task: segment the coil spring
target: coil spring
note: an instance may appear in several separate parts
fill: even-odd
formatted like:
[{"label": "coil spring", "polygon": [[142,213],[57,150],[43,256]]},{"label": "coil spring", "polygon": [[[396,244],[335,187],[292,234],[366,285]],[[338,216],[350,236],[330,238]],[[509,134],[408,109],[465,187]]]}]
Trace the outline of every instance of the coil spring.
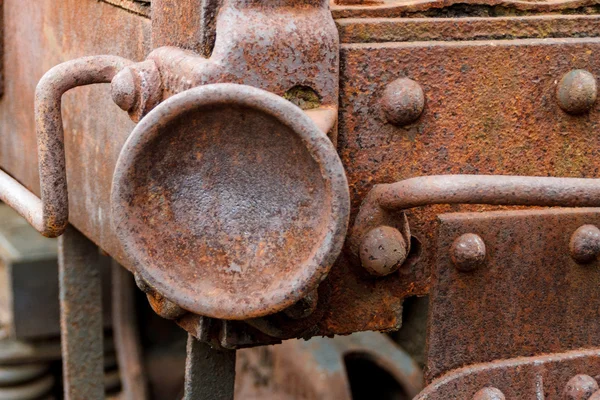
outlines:
[{"label": "coil spring", "polygon": [[39,364],[31,364],[7,366],[0,366],[0,400],[48,400],[54,398],[49,394],[55,386],[55,379],[49,369],[49,365],[41,363]]}]

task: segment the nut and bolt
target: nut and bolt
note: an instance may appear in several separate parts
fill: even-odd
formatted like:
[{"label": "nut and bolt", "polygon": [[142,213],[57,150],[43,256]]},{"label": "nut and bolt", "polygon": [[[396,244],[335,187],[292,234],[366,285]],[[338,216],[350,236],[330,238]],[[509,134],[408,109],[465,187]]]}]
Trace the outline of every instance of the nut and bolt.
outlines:
[{"label": "nut and bolt", "polygon": [[567,113],[576,115],[588,112],[595,103],[597,96],[597,85],[595,77],[589,71],[579,69],[570,71],[564,75],[558,84],[556,95],[559,106]]},{"label": "nut and bolt", "polygon": [[111,95],[114,102],[123,110],[128,112],[132,120],[137,122],[157,105],[159,104],[162,98],[162,82],[158,68],[153,60],[147,60],[122,69],[114,78],[111,83]]},{"label": "nut and bolt", "polygon": [[594,393],[598,391],[599,387],[597,381],[589,375],[580,374],[571,378],[566,385],[563,394],[563,400],[589,400]]},{"label": "nut and bolt", "polygon": [[466,272],[473,271],[484,263],[486,256],[486,247],[484,241],[479,235],[472,233],[466,233],[457,238],[453,243],[451,249],[451,259],[455,266],[459,271]]},{"label": "nut and bolt", "polygon": [[363,267],[371,274],[377,276],[385,276],[397,271],[399,267],[403,264],[407,257],[409,249],[408,244],[406,240],[398,229],[388,226],[380,226],[369,231],[362,240],[360,247],[360,259]]},{"label": "nut and bolt", "polygon": [[492,387],[487,387],[480,390],[474,395],[473,400],[505,400],[505,396],[499,389]]},{"label": "nut and bolt", "polygon": [[385,89],[381,101],[381,106],[386,118],[390,123],[401,126],[406,125],[415,121],[419,118],[423,111],[425,103],[425,96],[422,88],[418,83],[411,79],[407,78],[400,78],[390,83]]},{"label": "nut and bolt", "polygon": [[600,229],[593,225],[587,224],[580,227],[572,234],[569,245],[569,248],[571,256],[577,263],[583,264],[587,264],[595,261],[600,254]]}]

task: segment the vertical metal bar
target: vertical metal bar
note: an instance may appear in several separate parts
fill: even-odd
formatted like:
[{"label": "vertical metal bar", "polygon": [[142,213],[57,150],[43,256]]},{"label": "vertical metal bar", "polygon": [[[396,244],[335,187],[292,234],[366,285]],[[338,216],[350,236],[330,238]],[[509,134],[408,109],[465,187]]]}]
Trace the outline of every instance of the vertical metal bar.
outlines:
[{"label": "vertical metal bar", "polygon": [[113,289],[112,300],[113,331],[123,389],[124,400],[144,400],[148,399],[147,383],[144,375],[142,351],[139,339],[138,323],[135,311],[135,299],[134,295],[135,285],[133,277],[129,272],[115,261],[112,262],[112,285]]},{"label": "vertical metal bar", "polygon": [[189,335],[187,345],[187,354],[185,374],[185,393],[184,400],[232,400],[234,396],[235,370],[236,353],[235,350],[219,350],[211,348],[209,345],[196,339],[191,335]]},{"label": "vertical metal bar", "polygon": [[61,324],[61,342],[63,359],[64,391],[66,400],[100,400],[104,398],[103,337],[101,290],[101,280],[99,270],[99,259],[98,248],[89,240],[70,225],[59,241],[59,269]]}]

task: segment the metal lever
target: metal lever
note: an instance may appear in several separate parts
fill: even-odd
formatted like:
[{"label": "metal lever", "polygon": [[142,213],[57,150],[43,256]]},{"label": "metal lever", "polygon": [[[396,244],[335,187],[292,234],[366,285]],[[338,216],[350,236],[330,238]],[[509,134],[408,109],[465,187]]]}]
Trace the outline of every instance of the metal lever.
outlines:
[{"label": "metal lever", "polygon": [[[390,184],[375,185],[363,202],[355,221],[349,241],[350,255],[374,275],[386,275],[395,271],[401,265],[410,249],[410,230],[402,211],[410,208],[438,204],[477,204],[543,206],[600,207],[600,180],[592,178],[570,178],[488,175],[433,175],[413,178]],[[372,256],[381,246],[391,248],[396,257],[389,258],[385,252]]]},{"label": "metal lever", "polygon": [[35,100],[35,117],[38,148],[41,199],[5,172],[0,169],[0,199],[14,209],[45,237],[58,237],[65,231],[68,221],[68,198],[65,162],[64,137],[61,110],[61,98],[64,93],[75,87],[99,83],[110,83],[113,77],[122,69],[133,62],[117,56],[92,56],[77,59],[60,64],[48,71],[41,79],[36,89]]}]

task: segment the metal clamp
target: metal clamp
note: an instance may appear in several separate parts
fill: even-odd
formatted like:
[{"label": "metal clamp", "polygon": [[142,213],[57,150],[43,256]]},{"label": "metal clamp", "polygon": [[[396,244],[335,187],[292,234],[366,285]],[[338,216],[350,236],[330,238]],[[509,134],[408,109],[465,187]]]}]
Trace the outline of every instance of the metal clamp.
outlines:
[{"label": "metal clamp", "polygon": [[118,72],[132,62],[123,58],[114,56],[92,56],[69,61],[58,65],[47,72],[42,78],[37,86],[35,98],[35,116],[38,146],[39,168],[41,192],[41,199],[34,194],[5,172],[0,170],[0,199],[13,208],[44,236],[57,237],[63,233],[68,223],[68,197],[65,161],[64,138],[61,111],[61,98],[64,93],[76,87],[99,83],[109,83]]},{"label": "metal clamp", "polygon": [[[438,175],[413,178],[390,184],[375,185],[363,202],[356,218],[348,244],[350,254],[356,263],[360,263],[374,275],[386,275],[395,271],[401,266],[410,250],[410,232],[403,210],[416,207],[439,204],[476,204],[542,206],[591,207],[600,206],[600,183],[599,179],[488,175]],[[391,257],[400,253],[404,253],[404,257]],[[394,228],[383,231],[380,227],[389,227]]]}]

